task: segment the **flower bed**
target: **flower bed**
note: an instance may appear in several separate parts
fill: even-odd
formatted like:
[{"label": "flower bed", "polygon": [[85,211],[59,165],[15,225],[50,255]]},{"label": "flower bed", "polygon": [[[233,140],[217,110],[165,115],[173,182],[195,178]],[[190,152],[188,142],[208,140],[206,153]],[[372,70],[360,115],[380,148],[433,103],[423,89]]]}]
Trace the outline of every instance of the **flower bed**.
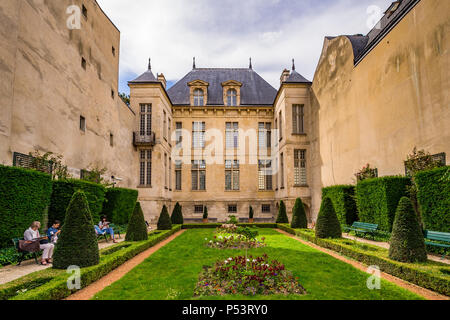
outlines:
[{"label": "flower bed", "polygon": [[240,256],[223,261],[219,261],[212,267],[205,267],[203,272],[200,274],[199,281],[194,291],[194,296],[198,297],[203,296],[217,296],[241,294],[250,296],[279,294],[286,295],[292,294],[299,295],[307,294],[305,290],[298,282],[298,278],[294,277],[291,272],[286,270],[284,265],[277,261],[270,261],[266,254],[261,257],[248,257]]},{"label": "flower bed", "polygon": [[264,237],[259,240],[257,238],[258,234],[259,234],[257,230],[253,230],[247,227],[239,227],[233,224],[224,224],[216,229],[216,235],[210,240],[206,238],[205,241],[207,241],[206,246],[211,248],[226,249],[237,249],[260,248],[266,246]]}]

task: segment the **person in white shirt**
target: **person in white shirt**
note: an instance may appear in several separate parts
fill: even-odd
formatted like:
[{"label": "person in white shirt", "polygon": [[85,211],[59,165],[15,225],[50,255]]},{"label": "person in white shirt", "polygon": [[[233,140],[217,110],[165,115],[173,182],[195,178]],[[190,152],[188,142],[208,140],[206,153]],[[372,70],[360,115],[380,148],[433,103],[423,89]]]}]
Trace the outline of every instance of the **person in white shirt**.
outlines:
[{"label": "person in white shirt", "polygon": [[[27,229],[24,233],[24,240],[30,243],[34,241],[39,241],[44,240],[48,237],[40,237],[39,230],[41,226],[40,222],[38,221],[34,221],[31,225],[29,229]],[[52,263],[52,257],[54,248],[54,244],[50,243],[45,243],[47,244],[40,244],[40,249],[43,250],[41,265],[47,265],[48,263]]]}]

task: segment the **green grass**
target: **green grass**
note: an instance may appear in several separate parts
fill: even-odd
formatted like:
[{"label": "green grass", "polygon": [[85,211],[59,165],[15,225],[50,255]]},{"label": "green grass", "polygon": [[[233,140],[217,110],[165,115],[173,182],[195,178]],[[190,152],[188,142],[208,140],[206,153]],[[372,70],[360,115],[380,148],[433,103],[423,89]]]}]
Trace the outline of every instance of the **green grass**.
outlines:
[{"label": "green grass", "polygon": [[[205,238],[211,239],[214,230],[203,230],[189,230],[151,256],[121,279],[97,294],[93,299],[104,300],[167,300],[171,299],[184,300],[193,299],[193,292],[203,265],[213,265],[218,259],[225,259],[231,256],[243,255],[246,251],[212,249],[204,246]],[[304,296],[255,296],[250,299],[293,299],[330,300],[367,300],[420,299],[420,297],[385,280],[381,280],[381,290],[368,290],[366,284],[369,275],[341,261],[279,233],[275,230],[269,229],[259,229],[260,235],[266,237],[267,247],[249,250],[249,254],[256,255],[268,254],[270,259],[275,259],[280,261],[299,278],[299,282],[304,286],[308,293]],[[205,299],[249,299],[249,296],[226,296],[224,297],[209,297]]]}]

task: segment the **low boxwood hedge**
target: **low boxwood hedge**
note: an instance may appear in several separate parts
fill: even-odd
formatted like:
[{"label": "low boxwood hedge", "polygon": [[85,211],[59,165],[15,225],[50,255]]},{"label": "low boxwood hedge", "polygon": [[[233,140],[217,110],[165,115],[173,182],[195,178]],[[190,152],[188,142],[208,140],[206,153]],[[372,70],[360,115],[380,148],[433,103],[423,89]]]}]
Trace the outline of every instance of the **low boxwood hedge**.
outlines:
[{"label": "low boxwood hedge", "polygon": [[[6,285],[0,286],[0,299],[21,300],[60,300],[66,298],[75,292],[67,288],[67,279],[71,276],[62,270],[47,269],[37,273],[33,276],[30,275],[29,281],[19,280]],[[114,247],[107,249],[106,254],[102,253],[101,259],[99,265],[81,269],[81,286],[83,288],[103,277],[130,259],[167,238],[181,229],[180,225],[174,226],[172,230],[150,233],[147,241],[134,243],[128,246],[129,243],[123,244],[118,244],[119,250],[114,251]],[[43,278],[49,273],[54,275],[43,284],[33,289],[22,292],[19,288],[29,286],[37,281],[37,279]]]},{"label": "low boxwood hedge", "polygon": [[449,166],[426,171],[417,173],[415,177],[415,182],[418,188],[418,192],[417,196],[425,229],[443,232],[450,232],[450,166]]},{"label": "low boxwood hedge", "polygon": [[388,258],[388,250],[372,245],[362,244],[346,239],[320,239],[316,238],[312,230],[302,229],[293,229],[286,225],[278,224],[279,229],[322,247],[335,251],[345,256],[356,260],[368,266],[375,265],[380,267],[380,270],[409,282],[445,295],[450,296],[450,266],[435,262],[429,261],[425,263],[404,263],[395,261]]},{"label": "low boxwood hedge", "polygon": [[19,168],[0,165],[0,248],[7,248],[13,246],[11,239],[14,238],[23,237],[24,231],[29,228],[30,224],[34,221],[38,221],[43,222],[49,204],[52,191],[52,181],[50,175],[36,171]]},{"label": "low boxwood hedge", "polygon": [[351,185],[339,185],[335,186],[327,187],[322,189],[322,198],[328,197],[331,199],[341,225],[346,225],[351,226],[353,222],[358,221],[358,215],[356,203],[355,198],[355,186]]},{"label": "low boxwood hedge", "polygon": [[102,215],[106,215],[109,221],[115,224],[122,225],[127,224],[134,209],[138,196],[138,192],[137,190],[121,188],[107,188],[106,191],[105,198],[106,200],[103,205]]},{"label": "low boxwood hedge", "polygon": [[79,190],[83,191],[87,198],[94,223],[98,223],[100,221],[100,217],[105,199],[105,194],[106,190],[102,185],[80,180],[71,179],[67,180],[62,180],[54,181],[53,188],[49,210],[49,227],[54,220],[58,220],[64,222],[66,211],[74,193]]},{"label": "low boxwood hedge", "polygon": [[[223,225],[223,223],[203,223],[201,224],[183,224],[182,229],[214,229],[219,227]],[[248,223],[240,223],[236,226],[247,227],[270,228],[277,228],[277,224],[275,223],[256,223],[252,224]]]},{"label": "low boxwood hedge", "polygon": [[389,177],[385,177],[369,179],[358,182],[356,189],[356,199],[360,222],[378,224],[380,230],[391,232],[397,206],[399,201],[402,197],[407,196],[407,186],[411,184],[410,178],[398,176],[393,176]]}]

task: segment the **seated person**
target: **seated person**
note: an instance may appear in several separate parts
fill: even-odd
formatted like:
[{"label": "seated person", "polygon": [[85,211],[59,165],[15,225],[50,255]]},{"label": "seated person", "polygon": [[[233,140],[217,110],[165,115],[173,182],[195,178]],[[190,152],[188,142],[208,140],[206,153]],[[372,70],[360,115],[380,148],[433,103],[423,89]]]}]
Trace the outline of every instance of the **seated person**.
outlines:
[{"label": "seated person", "polygon": [[[107,217],[102,215],[101,220],[98,225],[98,227],[101,231],[100,235],[101,234],[104,234],[105,232],[110,235],[113,240],[113,243],[117,243],[117,241],[115,239],[114,232],[113,228],[110,228],[109,226],[110,222],[107,222]],[[96,229],[97,231],[97,228]]]},{"label": "seated person", "polygon": [[50,242],[51,243],[55,244],[57,242],[59,234],[60,234],[61,230],[59,230],[60,224],[61,224],[59,220],[55,220],[52,226],[47,231],[47,235]]},{"label": "seated person", "polygon": [[[31,224],[30,228],[25,231],[24,234],[24,240],[29,243],[30,243],[47,239],[48,241],[48,237],[41,237],[39,233],[39,229],[41,225],[39,221],[36,221]],[[40,243],[40,249],[43,250],[41,265],[47,265],[48,263],[52,263],[52,257],[54,248],[54,244],[50,243],[48,243],[44,244]]]}]

